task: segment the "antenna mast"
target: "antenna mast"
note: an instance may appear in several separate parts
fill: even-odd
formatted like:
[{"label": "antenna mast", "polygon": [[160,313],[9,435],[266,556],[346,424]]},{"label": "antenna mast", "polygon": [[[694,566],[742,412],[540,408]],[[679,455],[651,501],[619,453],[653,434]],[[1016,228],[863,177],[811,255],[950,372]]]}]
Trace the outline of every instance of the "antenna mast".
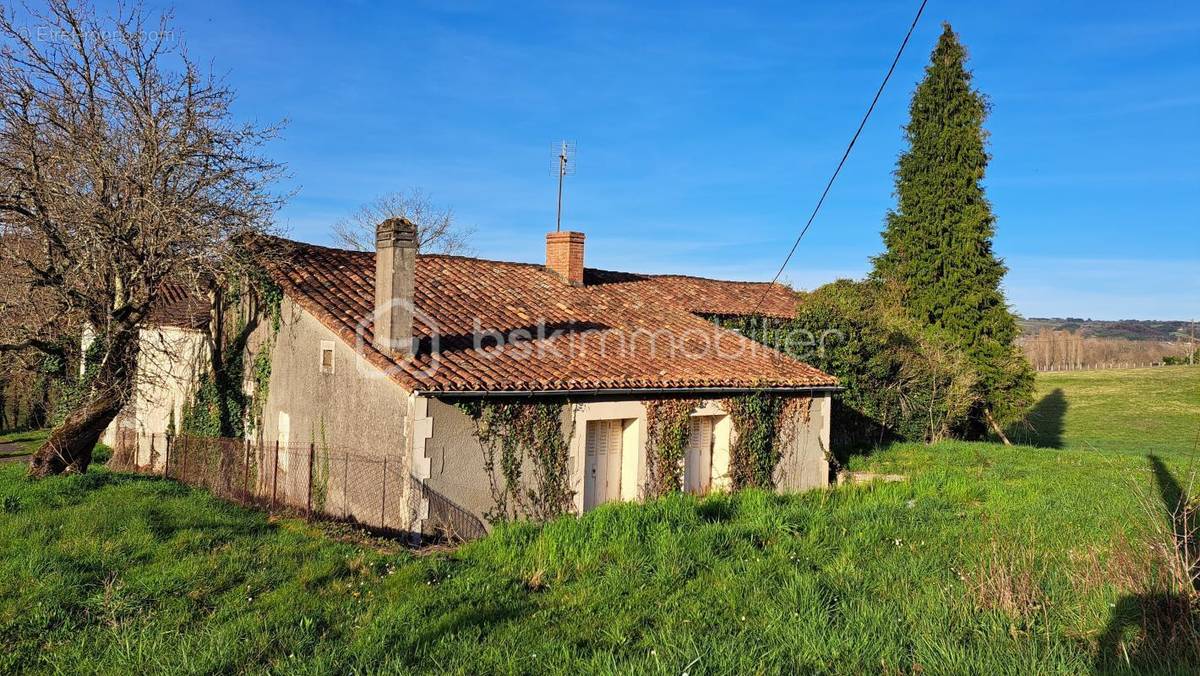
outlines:
[{"label": "antenna mast", "polygon": [[551,147],[555,155],[551,165],[551,172],[557,176],[558,184],[556,222],[556,232],[561,231],[562,199],[564,180],[566,176],[575,174],[575,142],[563,140]]}]

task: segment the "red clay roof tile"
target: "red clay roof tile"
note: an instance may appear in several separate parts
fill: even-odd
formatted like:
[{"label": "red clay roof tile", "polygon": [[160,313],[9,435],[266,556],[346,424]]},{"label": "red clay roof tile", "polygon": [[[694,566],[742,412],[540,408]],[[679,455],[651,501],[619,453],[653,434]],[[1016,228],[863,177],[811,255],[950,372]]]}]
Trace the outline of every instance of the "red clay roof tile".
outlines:
[{"label": "red clay roof tile", "polygon": [[204,329],[209,322],[211,302],[203,294],[184,284],[172,283],[164,283],[159,288],[158,295],[147,316],[147,322],[152,325],[193,329]]},{"label": "red clay roof tile", "polygon": [[[408,390],[429,392],[618,390],[622,389],[799,388],[835,386],[836,378],[735,333],[718,328],[696,314],[735,316],[750,312],[765,287],[768,291],[760,314],[775,317],[794,316],[794,296],[787,287],[680,276],[642,275],[587,269],[583,287],[568,286],[540,265],[502,262],[446,255],[418,255],[416,268],[414,336],[422,340],[416,357],[399,361],[371,347],[374,297],[374,253],[339,250],[284,240],[270,240],[278,249],[262,257],[269,272],[290,297]],[[493,330],[504,337],[504,345],[497,344]]]}]

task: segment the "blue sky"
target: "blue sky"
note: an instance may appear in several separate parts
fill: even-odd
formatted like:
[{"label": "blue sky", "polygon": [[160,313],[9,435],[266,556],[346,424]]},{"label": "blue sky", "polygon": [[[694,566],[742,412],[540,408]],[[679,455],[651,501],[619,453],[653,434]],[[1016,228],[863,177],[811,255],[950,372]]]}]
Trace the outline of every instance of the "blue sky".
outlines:
[{"label": "blue sky", "polygon": [[[278,218],[294,238],[328,244],[330,223],[380,193],[420,186],[477,230],[473,248],[482,257],[538,262],[554,218],[555,183],[548,170],[551,143],[565,137],[578,143],[578,174],[567,181],[564,226],[587,232],[587,263],[594,267],[747,279],[770,279],[815,202],[911,20],[916,2],[714,4],[584,3],[237,3],[215,0],[176,7],[177,27],[195,58],[211,62],[239,92],[236,115],[262,122],[289,121],[271,154],[287,164],[295,194]],[[996,249],[1011,267],[1004,286],[1015,310],[1027,316],[1200,319],[1200,7],[1196,3],[1058,2],[967,3],[932,0],[899,67],[822,212],[782,278],[802,289],[867,272],[892,195],[892,175],[909,98],[945,19],[950,21],[969,50],[977,85],[993,102],[988,193],[998,219]]]}]

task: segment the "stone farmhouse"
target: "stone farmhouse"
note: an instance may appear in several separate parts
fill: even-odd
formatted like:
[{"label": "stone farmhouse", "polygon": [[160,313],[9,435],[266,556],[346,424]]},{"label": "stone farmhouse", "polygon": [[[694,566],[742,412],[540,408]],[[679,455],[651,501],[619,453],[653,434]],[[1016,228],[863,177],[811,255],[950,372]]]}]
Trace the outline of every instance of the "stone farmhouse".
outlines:
[{"label": "stone farmhouse", "polygon": [[[804,403],[787,409],[789,430],[773,475],[777,490],[796,491],[827,485],[831,398],[837,379],[713,322],[754,314],[783,320],[794,315],[795,296],[788,287],[673,275],[647,275],[586,268],[584,234],[576,232],[548,233],[544,263],[519,263],[417,253],[413,224],[397,218],[378,225],[376,252],[347,251],[275,238],[254,245],[264,269],[281,294],[277,309],[253,308],[259,319],[245,343],[244,363],[269,362],[269,381],[255,407],[257,422],[248,433],[261,454],[276,441],[285,447],[317,439],[358,455],[386,457],[392,495],[405,494],[404,508],[387,515],[389,525],[415,533],[436,533],[453,514],[483,520],[494,502],[477,425],[462,403],[564,401],[562,424],[569,448],[566,470],[574,512],[581,513],[607,502],[643,498],[648,478],[649,403],[685,399],[691,414],[680,488],[697,493],[730,488],[731,450],[740,433],[725,405],[731,397],[765,391]],[[204,364],[206,300],[168,294],[156,327],[146,330],[142,362],[168,374],[147,382],[106,434],[110,444],[122,435],[137,436],[139,465],[166,462],[143,441],[150,435],[165,435],[172,420],[180,420]],[[375,503],[344,494],[334,512],[368,523]],[[164,339],[181,342],[191,361],[153,356]],[[256,467],[270,466],[270,459],[257,458]],[[287,475],[281,459],[272,470]]]}]

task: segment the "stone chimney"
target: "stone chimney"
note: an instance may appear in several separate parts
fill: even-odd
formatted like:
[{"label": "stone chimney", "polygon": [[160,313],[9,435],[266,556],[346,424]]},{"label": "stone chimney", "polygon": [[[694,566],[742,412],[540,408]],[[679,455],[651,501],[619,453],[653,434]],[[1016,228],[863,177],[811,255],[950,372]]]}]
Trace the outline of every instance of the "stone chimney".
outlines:
[{"label": "stone chimney", "polygon": [[563,231],[559,232],[551,232],[546,235],[546,269],[555,273],[565,282],[573,286],[582,286],[584,277],[584,244],[585,236],[582,232]]},{"label": "stone chimney", "polygon": [[377,224],[376,233],[375,305],[373,344],[379,351],[401,358],[411,356],[414,352],[413,328],[415,268],[416,258],[416,226],[406,219],[392,218]]}]

